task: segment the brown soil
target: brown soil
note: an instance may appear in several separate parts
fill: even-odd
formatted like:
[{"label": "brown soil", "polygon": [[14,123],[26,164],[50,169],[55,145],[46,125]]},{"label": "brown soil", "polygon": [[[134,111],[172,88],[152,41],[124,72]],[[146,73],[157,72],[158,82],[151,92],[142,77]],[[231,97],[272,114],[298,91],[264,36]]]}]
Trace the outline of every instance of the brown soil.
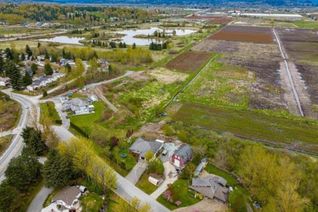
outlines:
[{"label": "brown soil", "polygon": [[199,51],[187,51],[189,52],[182,53],[167,64],[166,67],[171,70],[176,70],[181,72],[188,73],[194,72],[196,71],[206,63],[208,62],[208,61],[211,57],[211,53]]},{"label": "brown soil", "polygon": [[223,57],[219,61],[229,64],[243,67],[249,71],[254,73],[256,79],[251,88],[250,101],[250,107],[257,109],[286,109],[287,106],[283,98],[283,91],[280,86],[280,76],[278,71],[280,66],[279,64],[281,59],[279,51],[275,44],[260,44],[245,42],[223,41],[205,40],[193,48],[194,50],[201,51],[208,51],[222,53]]},{"label": "brown soil", "polygon": [[189,17],[187,17],[187,19],[196,20],[206,20],[211,23],[214,24],[227,24],[232,21],[232,18],[228,17],[220,16],[210,17],[212,16],[201,16],[193,15]]},{"label": "brown soil", "polygon": [[271,32],[270,28],[258,27],[235,26],[228,26],[223,29],[215,34],[209,37],[208,39],[213,40],[220,40],[233,41],[244,42],[263,43],[273,43],[273,36]]},{"label": "brown soil", "polygon": [[278,31],[286,51],[289,57],[296,65],[297,69],[305,83],[305,87],[310,96],[311,103],[317,106],[318,102],[318,31],[313,30],[295,29],[283,29]]}]

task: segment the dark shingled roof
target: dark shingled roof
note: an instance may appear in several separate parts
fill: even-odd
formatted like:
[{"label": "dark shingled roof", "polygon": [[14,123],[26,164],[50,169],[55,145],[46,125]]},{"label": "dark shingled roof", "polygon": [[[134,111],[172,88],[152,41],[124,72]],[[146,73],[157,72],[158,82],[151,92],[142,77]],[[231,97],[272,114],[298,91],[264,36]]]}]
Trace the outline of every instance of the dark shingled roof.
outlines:
[{"label": "dark shingled roof", "polygon": [[81,193],[80,189],[75,186],[69,186],[64,188],[60,191],[54,196],[53,201],[61,200],[68,205],[72,205],[73,201],[78,198]]},{"label": "dark shingled roof", "polygon": [[147,141],[142,138],[138,138],[129,149],[131,151],[135,153],[141,155],[139,156],[144,156],[145,153],[150,150],[154,153],[157,153],[163,145],[163,143],[156,141]]}]

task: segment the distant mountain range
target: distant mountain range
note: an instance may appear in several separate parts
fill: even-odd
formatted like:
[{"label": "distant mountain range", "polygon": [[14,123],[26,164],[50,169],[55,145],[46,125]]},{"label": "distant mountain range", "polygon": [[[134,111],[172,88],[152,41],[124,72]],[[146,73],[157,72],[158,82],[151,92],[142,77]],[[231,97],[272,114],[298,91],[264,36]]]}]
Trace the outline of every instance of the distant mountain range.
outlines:
[{"label": "distant mountain range", "polygon": [[275,6],[318,6],[318,0],[65,0],[46,0],[48,1],[42,0],[15,0],[9,2],[16,2],[14,3],[23,2],[29,2],[48,3],[71,4],[120,4],[143,5],[170,5],[199,6],[207,6],[211,5],[224,6],[240,6],[240,5],[244,6],[249,5],[258,6],[262,5]]}]

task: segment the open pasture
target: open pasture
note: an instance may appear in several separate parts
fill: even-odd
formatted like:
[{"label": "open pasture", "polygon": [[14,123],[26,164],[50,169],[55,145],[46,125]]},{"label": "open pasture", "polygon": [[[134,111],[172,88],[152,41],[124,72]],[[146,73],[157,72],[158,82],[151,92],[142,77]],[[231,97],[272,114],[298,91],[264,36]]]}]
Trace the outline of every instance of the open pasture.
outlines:
[{"label": "open pasture", "polygon": [[243,42],[262,43],[273,43],[273,36],[270,28],[260,27],[240,26],[227,26],[220,31],[213,35],[208,38],[208,40],[219,40],[234,41]]},{"label": "open pasture", "polygon": [[168,63],[166,67],[171,70],[174,70],[185,73],[191,73],[196,71],[201,68],[204,64],[206,64],[211,57],[212,55],[211,53],[202,51],[189,51],[179,55]]}]

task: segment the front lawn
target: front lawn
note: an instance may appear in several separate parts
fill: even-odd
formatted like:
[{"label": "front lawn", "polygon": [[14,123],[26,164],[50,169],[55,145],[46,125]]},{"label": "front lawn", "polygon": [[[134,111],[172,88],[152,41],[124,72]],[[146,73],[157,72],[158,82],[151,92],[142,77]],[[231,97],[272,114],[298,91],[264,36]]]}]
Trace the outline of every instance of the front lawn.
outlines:
[{"label": "front lawn", "polygon": [[162,196],[164,195],[162,195],[157,199],[158,201],[159,202],[164,205],[168,208],[172,210],[173,210],[180,207],[184,207],[195,204],[196,203],[200,201],[200,199],[196,199],[194,196],[195,194],[192,190],[188,188],[189,185],[187,180],[179,179],[173,184],[172,184],[170,188],[169,188],[172,192],[172,196],[174,200],[174,202],[179,201],[182,203],[178,206],[174,205],[176,204],[171,203]]},{"label": "front lawn", "polygon": [[145,193],[150,194],[154,192],[158,187],[154,185],[148,181],[149,174],[145,173],[144,173],[137,183],[136,186],[145,192]]}]

